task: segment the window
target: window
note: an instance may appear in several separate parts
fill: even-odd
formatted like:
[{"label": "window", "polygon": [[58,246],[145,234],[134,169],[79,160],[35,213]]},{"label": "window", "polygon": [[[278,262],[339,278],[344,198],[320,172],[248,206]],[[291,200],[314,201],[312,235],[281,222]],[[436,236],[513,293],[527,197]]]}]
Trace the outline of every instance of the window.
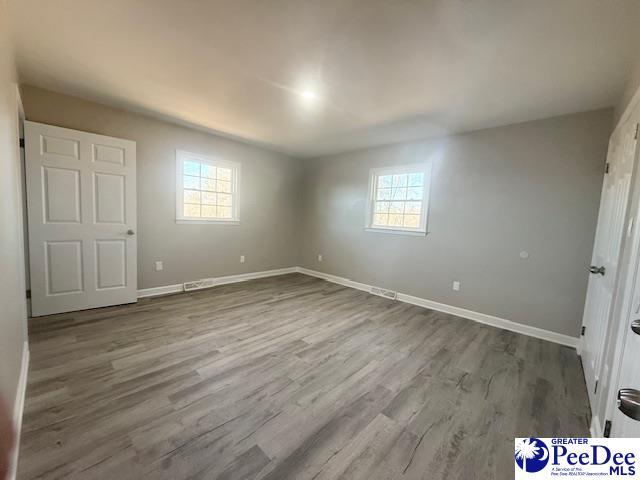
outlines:
[{"label": "window", "polygon": [[367,223],[367,230],[380,232],[425,235],[426,229],[431,165],[426,163],[406,166],[372,169],[370,175],[370,193]]},{"label": "window", "polygon": [[202,156],[177,150],[176,157],[176,197],[177,221],[187,223],[238,223],[238,186],[240,167],[237,163]]}]

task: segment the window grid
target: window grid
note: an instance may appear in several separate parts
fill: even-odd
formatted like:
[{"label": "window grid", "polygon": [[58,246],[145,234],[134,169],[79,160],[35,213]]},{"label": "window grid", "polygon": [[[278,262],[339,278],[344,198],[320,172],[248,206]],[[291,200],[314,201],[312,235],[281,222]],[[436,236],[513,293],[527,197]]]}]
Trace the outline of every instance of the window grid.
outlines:
[{"label": "window grid", "polygon": [[375,175],[374,180],[373,218],[371,223],[371,227],[412,229],[420,228],[422,216],[424,189],[424,172],[408,172],[404,173]]},{"label": "window grid", "polygon": [[178,219],[198,221],[221,221],[226,222],[237,221],[236,187],[238,168],[226,162],[214,162],[178,152],[178,171],[180,175],[178,197]]},{"label": "window grid", "polygon": [[231,177],[232,173],[230,168],[217,167],[188,160],[184,160],[183,165],[183,201],[185,217],[208,218],[227,220],[232,219],[232,200]]}]

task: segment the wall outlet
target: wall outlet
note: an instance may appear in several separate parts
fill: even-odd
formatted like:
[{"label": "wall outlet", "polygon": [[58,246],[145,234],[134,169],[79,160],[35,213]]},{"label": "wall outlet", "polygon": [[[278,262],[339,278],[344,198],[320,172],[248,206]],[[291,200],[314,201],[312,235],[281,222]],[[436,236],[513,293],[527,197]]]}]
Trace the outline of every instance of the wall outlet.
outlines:
[{"label": "wall outlet", "polygon": [[323,260],[323,256],[322,254],[318,254],[318,262],[322,262]]},{"label": "wall outlet", "polygon": [[242,255],[240,257],[240,263],[245,263],[245,257],[246,256]]},{"label": "wall outlet", "polygon": [[453,281],[452,288],[455,291],[460,291],[460,287],[461,285],[459,281]]},{"label": "wall outlet", "polygon": [[155,264],[155,271],[163,271],[163,262],[161,261],[156,261]]}]

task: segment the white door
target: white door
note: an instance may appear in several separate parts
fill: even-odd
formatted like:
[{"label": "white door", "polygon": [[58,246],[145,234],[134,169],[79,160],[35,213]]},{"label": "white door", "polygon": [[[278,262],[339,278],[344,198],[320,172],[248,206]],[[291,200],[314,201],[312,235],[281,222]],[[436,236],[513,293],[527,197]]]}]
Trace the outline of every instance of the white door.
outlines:
[{"label": "white door", "polygon": [[117,304],[136,302],[137,285],[136,248],[136,142],[26,121],[25,126],[26,169],[32,316],[38,316]]},{"label": "white door", "polygon": [[615,131],[610,140],[607,159],[609,172],[604,177],[599,214],[583,321],[584,333],[581,355],[589,397],[592,407],[597,406],[597,388],[606,332],[611,314],[612,301],[615,290],[620,255],[634,164],[636,143],[636,123],[625,125]]}]

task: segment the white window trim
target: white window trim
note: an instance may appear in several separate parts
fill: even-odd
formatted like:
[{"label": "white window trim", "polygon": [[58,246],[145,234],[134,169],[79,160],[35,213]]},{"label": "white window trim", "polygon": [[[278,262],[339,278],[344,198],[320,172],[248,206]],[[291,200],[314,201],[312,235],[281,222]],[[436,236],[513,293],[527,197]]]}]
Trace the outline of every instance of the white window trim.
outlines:
[{"label": "white window trim", "polygon": [[[176,150],[176,223],[181,224],[209,224],[240,225],[239,215],[240,207],[238,187],[240,183],[241,164],[240,163],[202,155],[182,150]],[[232,173],[231,185],[232,203],[232,218],[227,220],[221,219],[211,219],[187,217],[184,216],[184,190],[183,167],[184,159],[191,158],[199,162],[214,166],[219,166],[231,168]]]},{"label": "white window trim", "polygon": [[[431,179],[431,172],[432,166],[430,162],[428,163],[414,164],[374,168],[370,170],[369,177],[368,199],[367,203],[366,216],[365,231],[369,232],[378,233],[419,236],[425,236],[427,233],[427,228]],[[421,213],[420,226],[417,228],[373,226],[373,218],[375,198],[375,180],[377,176],[389,174],[416,173],[414,172],[424,172],[423,199],[423,207]]]}]

